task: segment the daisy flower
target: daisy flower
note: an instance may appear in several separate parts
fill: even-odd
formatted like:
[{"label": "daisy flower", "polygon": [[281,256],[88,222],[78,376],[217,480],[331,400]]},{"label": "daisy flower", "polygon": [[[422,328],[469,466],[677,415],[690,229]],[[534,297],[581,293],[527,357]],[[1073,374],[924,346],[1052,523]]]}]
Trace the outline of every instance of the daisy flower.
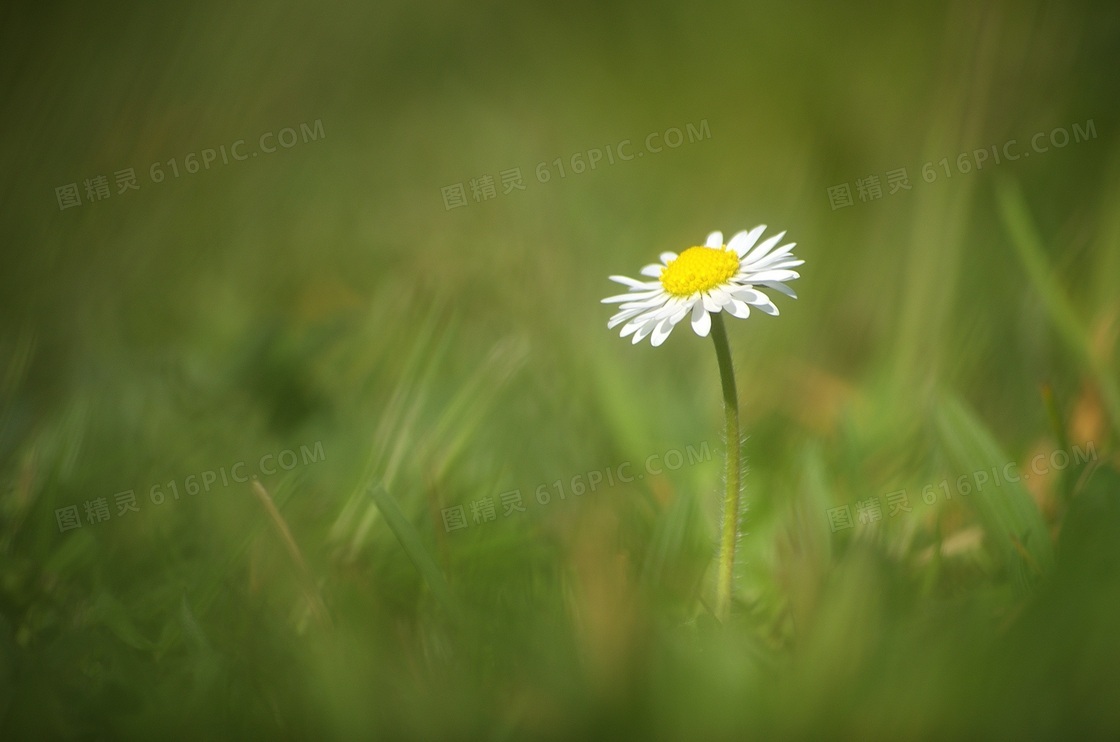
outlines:
[{"label": "daisy flower", "polygon": [[618,312],[607,322],[610,330],[622,323],[621,337],[632,335],[634,345],[648,336],[653,346],[659,346],[667,339],[675,325],[688,315],[694,331],[701,336],[708,336],[712,323],[710,315],[724,311],[741,319],[750,315],[751,306],[769,315],[778,315],[778,309],[761,289],[772,289],[796,298],[796,294],[785,283],[800,277],[792,268],[804,264],[791,253],[796,243],[789,243],[775,249],[785,235],[784,231],[758,243],[767,226],[761,225],[751,230],[736,233],[726,245],[720,230],[709,234],[703,246],[690,247],[681,253],[665,252],[660,255],[661,262],[645,266],[639,273],[655,280],[643,281],[615,275],[609,278],[628,287],[627,293],[602,299],[602,303],[619,303]]},{"label": "daisy flower", "polygon": [[727,622],[732,606],[735,554],[741,508],[743,481],[738,399],[732,358],[722,313],[745,319],[753,308],[774,316],[779,310],[761,289],[772,289],[796,298],[786,283],[800,276],[793,268],[804,264],[792,254],[795,242],[776,247],[786,235],[784,231],[759,243],[766,226],[736,233],[726,245],[721,231],[711,232],[702,246],[692,246],[680,253],[661,253],[660,262],[643,267],[640,274],[655,280],[643,281],[614,275],[609,278],[628,287],[627,293],[602,299],[603,303],[619,305],[617,313],[607,322],[610,329],[622,324],[621,336],[631,335],[635,345],[648,336],[653,346],[661,346],[677,323],[688,316],[696,334],[713,338],[721,380],[726,419],[725,438],[728,446],[724,481],[725,485],[718,564],[716,569],[714,614],[720,622]]}]

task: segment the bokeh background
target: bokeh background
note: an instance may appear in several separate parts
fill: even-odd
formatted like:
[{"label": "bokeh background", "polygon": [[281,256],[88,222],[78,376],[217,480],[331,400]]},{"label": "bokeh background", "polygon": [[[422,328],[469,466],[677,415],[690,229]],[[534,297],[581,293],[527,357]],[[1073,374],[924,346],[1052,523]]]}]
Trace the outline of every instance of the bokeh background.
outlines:
[{"label": "bokeh background", "polygon": [[[897,738],[1109,736],[1120,729],[1115,692],[1120,675],[1120,477],[1116,472],[1120,314],[1120,155],[1116,82],[1120,13],[1114,3],[1007,2],[926,4],[426,3],[21,4],[0,10],[3,106],[0,307],[0,736],[6,739],[705,738]],[[633,274],[658,254],[762,223],[787,232],[805,262],[796,300],[776,296],[782,315],[731,322],[749,463],[732,618],[722,627],[710,615],[725,440],[712,342],[680,326],[663,347],[634,346],[606,329],[609,274]],[[525,188],[506,191],[501,173],[517,168]],[[910,187],[891,190],[888,174],[903,168]],[[522,511],[501,497],[519,490]]]}]

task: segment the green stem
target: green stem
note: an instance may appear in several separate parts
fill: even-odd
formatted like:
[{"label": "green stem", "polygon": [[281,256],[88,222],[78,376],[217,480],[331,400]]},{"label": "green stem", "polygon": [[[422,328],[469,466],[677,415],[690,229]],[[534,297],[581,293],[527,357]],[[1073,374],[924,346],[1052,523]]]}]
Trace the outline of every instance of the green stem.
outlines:
[{"label": "green stem", "polygon": [[729,615],[733,577],[735,552],[739,521],[741,486],[741,467],[738,399],[731,356],[722,313],[713,313],[711,333],[715,346],[721,378],[726,420],[726,488],[724,500],[716,595],[716,617],[725,623]]}]

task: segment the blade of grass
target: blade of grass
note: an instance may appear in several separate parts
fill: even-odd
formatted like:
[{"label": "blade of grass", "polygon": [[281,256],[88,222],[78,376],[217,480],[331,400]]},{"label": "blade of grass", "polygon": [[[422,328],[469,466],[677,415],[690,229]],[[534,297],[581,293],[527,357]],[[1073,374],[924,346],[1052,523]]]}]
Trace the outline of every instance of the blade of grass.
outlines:
[{"label": "blade of grass", "polygon": [[[451,332],[439,328],[447,322],[440,307],[429,310],[424,323],[410,334],[410,351],[395,385],[381,414],[369,448],[369,455],[359,482],[368,482],[378,473],[378,478],[392,486],[399,464],[405,460],[408,451],[415,447],[414,429],[428,399],[428,392],[438,365],[450,342]],[[365,496],[365,488],[360,484],[350,495],[331,528],[329,539],[333,542],[342,543],[346,561],[355,560],[376,520],[378,511]],[[369,358],[366,367],[374,367],[377,359]]]},{"label": "blade of grass", "polygon": [[654,585],[663,581],[667,570],[671,565],[679,564],[688,546],[687,540],[696,516],[695,498],[683,493],[677,493],[667,508],[657,516],[657,521],[643,561],[641,579],[646,585]]},{"label": "blade of grass", "polygon": [[[1064,451],[1071,451],[1066,425],[1061,413],[1052,388],[1050,384],[1043,384],[1041,390],[1044,405],[1059,448]],[[1062,498],[1063,506],[1068,507],[1072,492],[1073,483],[1079,473],[1080,467],[1076,467],[1073,471],[1058,470],[1054,473],[1059,482],[1058,490]]]},{"label": "blade of grass", "polygon": [[[991,434],[968,408],[953,395],[944,394],[936,412],[936,421],[942,445],[956,474],[970,477],[976,490],[962,498],[977,514],[992,544],[1022,588],[1033,582],[1029,575],[1049,571],[1053,561],[1053,548],[1045,522],[1038,508],[1021,481],[999,480],[987,475],[994,469],[999,470],[1011,460],[1000,448]],[[980,472],[987,477],[986,490],[979,476]]]},{"label": "blade of grass", "polygon": [[329,614],[314,579],[286,522],[274,503],[271,496],[258,479],[254,478],[251,484],[252,490],[268,515],[294,563],[299,571],[308,603],[320,624],[327,626],[332,624]]},{"label": "blade of grass", "polygon": [[405,552],[429,587],[433,594],[454,620],[460,620],[462,613],[435,561],[424,546],[418,531],[407,519],[393,498],[379,482],[370,487],[369,492],[389,527]]},{"label": "blade of grass", "polygon": [[1007,232],[1032,285],[1039,295],[1059,336],[1085,366],[1098,386],[1114,427],[1120,433],[1120,393],[1115,374],[1107,368],[1105,360],[1093,353],[1089,334],[1078,317],[1068,297],[1055,278],[1055,274],[1047,260],[1040,235],[1031,220],[1022,192],[1014,181],[999,180],[997,190],[1000,212]]},{"label": "blade of grass", "polygon": [[106,628],[118,639],[126,645],[134,649],[143,650],[148,650],[156,646],[134,625],[132,612],[128,608],[107,591],[101,591],[89,606],[86,620],[91,623],[100,624]]}]

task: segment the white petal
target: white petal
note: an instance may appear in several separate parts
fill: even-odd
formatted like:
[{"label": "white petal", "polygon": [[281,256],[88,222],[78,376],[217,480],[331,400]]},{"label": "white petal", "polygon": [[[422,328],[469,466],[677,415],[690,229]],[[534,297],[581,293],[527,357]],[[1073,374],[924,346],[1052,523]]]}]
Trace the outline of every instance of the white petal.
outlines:
[{"label": "white petal", "polygon": [[741,246],[748,235],[748,232],[744,230],[739,232],[732,236],[726,245],[727,249],[736,251],[738,253]]},{"label": "white petal", "polygon": [[796,299],[797,297],[796,293],[786,285],[782,283],[774,281],[762,281],[758,285],[767,287],[776,290],[793,298]]},{"label": "white petal", "polygon": [[658,319],[651,319],[641,326],[639,330],[633,335],[632,343],[636,344],[640,342],[654,330],[658,324]]},{"label": "white petal", "polygon": [[660,289],[653,289],[647,291],[633,292],[613,296],[602,299],[600,303],[613,303],[637,301],[648,299],[665,293]]},{"label": "white petal", "polygon": [[722,306],[708,293],[704,293],[701,298],[702,303],[707,311],[712,312],[719,312]]},{"label": "white petal", "polygon": [[746,302],[736,299],[732,299],[726,307],[726,310],[732,315],[738,318],[748,318],[750,311],[750,309]]},{"label": "white petal", "polygon": [[746,273],[756,273],[765,270],[772,270],[793,268],[802,265],[805,261],[796,258],[792,256],[783,256],[775,258],[769,256],[761,260],[751,262],[741,266],[741,270]]},{"label": "white petal", "polygon": [[670,318],[666,318],[658,323],[651,336],[651,344],[655,347],[660,346],[670,334],[674,325]]},{"label": "white petal", "polygon": [[659,321],[669,317],[675,312],[677,308],[675,304],[667,304],[664,306],[649,310],[646,316],[647,319]]},{"label": "white petal", "polygon": [[637,331],[645,324],[651,320],[658,320],[655,316],[656,310],[645,309],[638,312],[621,330],[621,336],[625,337]]},{"label": "white petal", "polygon": [[729,293],[720,286],[716,286],[708,291],[716,305],[721,308],[727,305],[732,299]]},{"label": "white petal", "polygon": [[649,282],[644,282],[629,278],[629,277],[618,275],[613,275],[608,278],[611,280],[636,289],[645,288],[649,287]]},{"label": "white petal", "polygon": [[768,301],[767,297],[760,292],[748,286],[743,287],[739,287],[730,291],[732,297],[748,304],[754,304],[760,302],[764,302]]},{"label": "white petal", "polygon": [[791,270],[768,270],[750,274],[749,283],[759,283],[767,281],[774,281],[783,282],[799,278],[799,273]]},{"label": "white petal", "polygon": [[724,247],[722,231],[712,231],[707,237],[704,243],[706,247]]},{"label": "white petal", "polygon": [[644,310],[640,309],[631,309],[621,311],[612,316],[607,325],[608,329],[612,329],[623,322],[641,313]]},{"label": "white petal", "polygon": [[620,337],[626,337],[636,332],[641,326],[643,322],[642,318],[633,319],[624,326],[620,332]]},{"label": "white petal", "polygon": [[662,262],[666,265],[677,258],[679,254],[672,252],[668,251],[661,253],[659,257]]},{"label": "white petal", "polygon": [[786,232],[782,231],[759,244],[756,247],[743,257],[743,262],[748,263],[761,258],[768,254],[780,241],[785,236]]},{"label": "white petal", "polygon": [[789,254],[796,245],[798,243],[788,243],[780,247],[775,250],[768,255],[767,258],[777,258]]},{"label": "white petal", "polygon": [[662,294],[637,301],[627,302],[620,305],[619,309],[649,308],[660,307],[667,301],[668,297],[662,293]]},{"label": "white petal", "polygon": [[777,308],[768,298],[764,297],[766,301],[760,302],[752,302],[753,306],[754,306],[761,311],[772,316],[776,316],[780,313]]},{"label": "white petal", "polygon": [[734,249],[741,258],[751,249],[766,229],[766,225],[760,225],[747,232],[742,232],[737,235],[728,246]]},{"label": "white petal", "polygon": [[682,311],[687,311],[691,306],[693,299],[671,296],[670,295],[662,307],[656,310],[660,318],[669,317]]},{"label": "white petal", "polygon": [[674,323],[686,314],[690,309],[695,300],[687,298],[673,297],[666,305],[664,312],[664,316],[676,316]]},{"label": "white petal", "polygon": [[705,337],[709,334],[711,325],[711,319],[709,313],[702,302],[697,302],[692,308],[691,323],[694,331],[701,337]]},{"label": "white petal", "polygon": [[[621,295],[627,297],[626,304],[632,304],[656,300],[663,302],[669,299],[670,295],[661,287],[644,291],[633,291],[629,294]],[[752,277],[756,274],[748,274],[748,278]],[[747,283],[751,283],[748,279]]]},{"label": "white petal", "polygon": [[805,262],[791,255],[786,255],[775,258],[768,256],[759,260],[754,260],[747,262],[741,262],[740,267],[740,271],[747,272],[759,272],[763,270],[767,270],[797,267]]},{"label": "white petal", "polygon": [[643,267],[640,272],[643,275],[655,278],[659,278],[665,266],[658,264],[650,264]]},{"label": "white petal", "polygon": [[675,308],[674,312],[670,316],[674,325],[680,321],[692,308],[693,304],[689,302],[682,302],[679,306]]}]

